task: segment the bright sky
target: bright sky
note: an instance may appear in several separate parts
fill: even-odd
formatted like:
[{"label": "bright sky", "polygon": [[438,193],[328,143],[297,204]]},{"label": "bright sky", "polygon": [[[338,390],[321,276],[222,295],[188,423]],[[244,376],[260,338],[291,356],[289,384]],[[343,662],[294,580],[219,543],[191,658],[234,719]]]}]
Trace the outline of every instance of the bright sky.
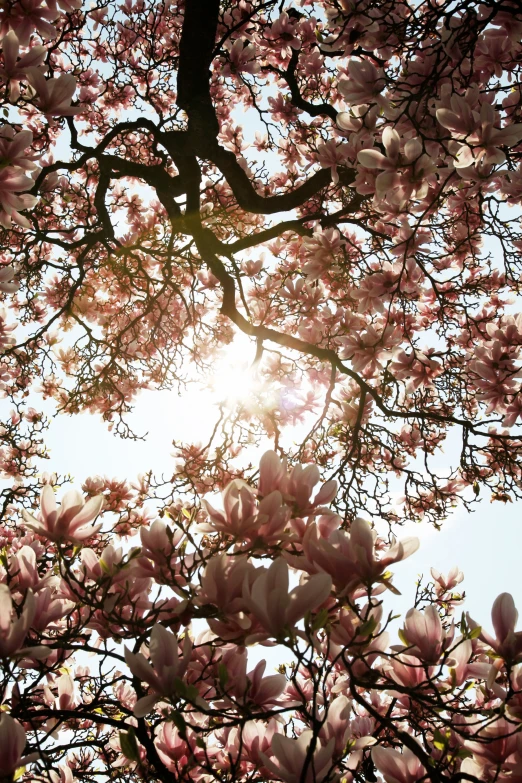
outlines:
[{"label": "bright sky", "polygon": [[[215,406],[216,392],[191,390],[180,397],[174,392],[146,392],[141,394],[130,421],[138,433],[149,432],[146,441],[134,442],[113,437],[99,417],[85,414],[72,417],[60,415],[52,420],[47,440],[52,455],[42,469],[74,476],[74,486],[79,487],[87,476],[95,474],[132,480],[139,473],[151,470],[156,474],[171,475],[174,464],[172,453],[172,440],[194,441],[207,439],[218,411]],[[398,538],[413,534],[421,538],[421,548],[410,559],[393,567],[394,582],[402,594],[399,598],[388,593],[386,604],[394,613],[406,611],[411,605],[415,592],[415,581],[420,573],[429,578],[430,565],[444,573],[457,564],[465,574],[463,586],[468,596],[465,607],[474,619],[489,627],[491,603],[500,592],[511,592],[522,611],[522,583],[519,570],[522,545],[522,504],[492,504],[485,497],[472,515],[459,508],[452,518],[445,522],[440,533],[424,522],[398,531]],[[236,360],[226,358],[215,378],[218,396],[222,398],[227,389],[244,387],[244,367],[251,362],[254,352],[245,341],[240,341]],[[456,449],[450,449],[446,454],[448,464],[455,462],[458,457]]]},{"label": "bright sky", "polygon": [[[244,339],[232,346],[229,355],[217,369],[213,380],[214,392],[192,389],[180,396],[170,391],[142,393],[129,420],[135,432],[148,435],[145,441],[121,440],[110,433],[99,417],[87,413],[72,417],[61,415],[53,419],[46,438],[52,457],[42,465],[42,470],[72,475],[78,489],[88,476],[104,475],[132,481],[138,474],[152,470],[156,476],[170,476],[174,467],[172,441],[206,441],[217,418],[215,403],[233,390],[248,391],[247,369],[254,359],[255,346]],[[394,582],[403,595],[397,597],[389,594],[385,604],[396,613],[405,612],[411,605],[415,592],[415,581],[420,573],[429,578],[430,565],[445,573],[455,564],[465,573],[464,588],[468,596],[465,607],[474,619],[489,627],[491,605],[499,592],[510,591],[522,612],[522,583],[519,572],[522,547],[522,504],[492,504],[485,497],[472,515],[459,508],[439,533],[425,522],[399,531],[397,536],[418,535],[422,546],[410,559],[393,567]],[[245,138],[252,141],[255,130],[263,130],[258,124],[244,115],[237,120],[243,125]],[[458,462],[457,447],[449,446],[438,462],[442,468]],[[36,398],[30,403],[52,416],[53,406]],[[269,169],[278,164],[272,159],[265,161]],[[6,409],[5,402],[0,404],[3,414]],[[295,439],[305,430],[301,427]]]}]

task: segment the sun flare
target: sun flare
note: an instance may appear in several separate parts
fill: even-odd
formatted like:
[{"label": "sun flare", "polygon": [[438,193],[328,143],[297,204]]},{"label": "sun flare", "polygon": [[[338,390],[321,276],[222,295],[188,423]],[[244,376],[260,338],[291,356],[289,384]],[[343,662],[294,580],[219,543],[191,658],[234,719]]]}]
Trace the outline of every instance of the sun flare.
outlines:
[{"label": "sun flare", "polygon": [[260,379],[256,368],[251,360],[238,358],[237,351],[229,351],[216,365],[215,370],[206,383],[216,403],[231,406],[247,402],[254,394],[260,390]]}]

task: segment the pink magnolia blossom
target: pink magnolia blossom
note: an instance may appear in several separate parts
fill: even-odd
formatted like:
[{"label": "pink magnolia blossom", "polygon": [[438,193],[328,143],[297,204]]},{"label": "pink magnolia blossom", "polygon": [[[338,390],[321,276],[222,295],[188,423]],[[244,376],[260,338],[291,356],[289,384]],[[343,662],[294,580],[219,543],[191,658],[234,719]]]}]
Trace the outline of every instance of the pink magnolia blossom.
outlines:
[{"label": "pink magnolia blossom", "polygon": [[350,544],[354,557],[356,569],[365,583],[377,580],[388,568],[392,564],[407,558],[419,548],[419,540],[413,536],[399,541],[395,540],[389,549],[377,560],[376,555],[374,535],[368,523],[358,516],[353,522],[350,529]]},{"label": "pink magnolia blossom", "polygon": [[209,515],[210,523],[199,526],[204,530],[214,530],[221,531],[238,538],[244,538],[253,526],[257,524],[257,510],[254,491],[249,487],[247,483],[239,479],[235,479],[228,484],[222,494],[224,509],[224,513],[216,511],[208,501],[202,501]]},{"label": "pink magnolia blossom", "polygon": [[22,46],[28,46],[33,32],[36,31],[42,38],[45,41],[55,37],[57,33],[56,29],[51,22],[55,21],[58,15],[57,9],[52,2],[44,5],[43,0],[19,0],[13,5],[11,13],[2,19],[2,26],[8,26],[14,30]]},{"label": "pink magnolia blossom", "polygon": [[313,753],[310,748],[314,733],[310,730],[304,730],[296,740],[279,734],[273,734],[271,749],[273,755],[271,759],[264,753],[259,754],[266,768],[278,778],[286,783],[320,783],[328,774],[333,764],[332,759],[335,741],[334,737],[323,747],[317,739]]},{"label": "pink magnolia blossom", "polygon": [[61,9],[67,13],[71,13],[76,10],[79,10],[82,6],[82,0],[47,0],[47,4],[49,8],[55,10],[57,5]]},{"label": "pink magnolia blossom", "polygon": [[282,558],[277,558],[268,569],[263,569],[251,584],[245,583],[243,591],[243,597],[247,608],[259,621],[266,633],[261,635],[266,638],[266,634],[277,638],[293,627],[310,610],[315,608],[324,602],[330,593],[332,582],[330,576],[324,573],[311,576],[305,583],[293,588],[289,593],[289,574],[287,562]]},{"label": "pink magnolia blossom", "polygon": [[512,348],[513,346],[522,345],[522,313],[514,316],[504,316],[500,321],[487,323],[486,330],[491,339],[500,343],[505,348]]},{"label": "pink magnolia blossom", "polygon": [[331,168],[332,178],[332,183],[337,184],[339,180],[338,166],[346,165],[348,156],[348,145],[344,144],[336,144],[335,140],[331,139],[328,141],[317,146],[317,155],[318,163],[324,168]]},{"label": "pink magnolia blossom", "polygon": [[518,420],[522,418],[522,396],[519,392],[506,407],[504,417],[502,421],[502,427],[512,427]]},{"label": "pink magnolia blossom", "polygon": [[385,748],[379,746],[372,748],[371,756],[376,768],[383,776],[386,783],[415,783],[426,775],[426,770],[417,757],[408,747],[404,747],[402,754],[391,748]]},{"label": "pink magnolia blossom", "polygon": [[40,586],[34,597],[35,608],[34,609],[34,615],[31,626],[37,631],[43,632],[48,629],[59,626],[59,621],[63,618],[71,613],[75,607],[75,602],[63,597],[57,590],[47,583],[44,587]]},{"label": "pink magnolia blossom", "polygon": [[24,642],[31,627],[35,612],[35,599],[31,590],[27,591],[23,608],[19,617],[13,616],[13,603],[10,591],[7,585],[0,583],[0,658],[18,658],[28,655],[42,659],[50,651],[43,647],[24,647]]},{"label": "pink magnolia blossom", "polygon": [[23,131],[17,132],[11,126],[7,125],[2,128],[0,135],[0,165],[5,166],[13,166],[26,171],[31,171],[39,168],[35,161],[39,158],[34,155],[29,155],[25,152],[30,146],[33,140],[33,134],[29,131]]},{"label": "pink magnolia blossom", "polygon": [[469,663],[473,653],[473,646],[471,640],[460,638],[456,640],[454,649],[450,652],[450,657],[447,662],[450,667],[451,681],[454,686],[460,686],[469,679],[479,679],[488,680],[492,672],[493,668],[491,664],[484,662]]},{"label": "pink magnolia blossom", "polygon": [[[106,576],[110,576],[113,582],[117,581],[118,571],[121,571],[121,567],[123,556],[123,551],[121,547],[116,548],[109,544],[103,551],[100,557],[93,549],[86,548],[82,549],[81,556],[82,563],[88,576],[93,579],[97,580]],[[127,574],[122,578],[127,578]]]},{"label": "pink magnolia blossom", "polygon": [[[518,612],[515,606],[513,598],[510,593],[502,593],[494,600],[491,615],[495,635],[494,639],[482,628],[480,638],[487,644],[499,655],[506,660],[513,662],[520,660],[522,653],[522,631],[515,632],[515,628],[518,620]],[[472,622],[472,627],[476,624]]]},{"label": "pink magnolia blossom", "polygon": [[375,541],[376,536],[367,522],[361,518],[356,518],[352,523],[349,534],[342,530],[335,530],[326,538],[322,537],[315,522],[309,525],[303,538],[303,551],[306,559],[287,557],[290,563],[306,570],[310,573],[324,572],[330,575],[336,588],[344,593],[357,587],[362,584],[370,585],[380,581],[386,584],[389,578],[384,575],[391,564],[407,558],[417,550],[419,543],[418,538],[406,538],[402,542],[394,541],[393,545],[380,558],[376,558]]},{"label": "pink magnolia blossom", "polygon": [[445,576],[435,569],[431,567],[430,572],[435,584],[435,589],[438,596],[441,596],[452,590],[463,581],[464,575],[456,565],[450,569],[447,576]]},{"label": "pink magnolia blossom", "polygon": [[522,142],[522,123],[514,124],[499,128],[500,119],[498,114],[490,103],[484,101],[480,107],[480,112],[472,111],[464,98],[454,95],[451,99],[451,109],[441,108],[437,110],[437,120],[446,128],[452,131],[455,138],[467,139],[468,145],[459,145],[454,164],[457,169],[465,168],[474,164],[492,165],[504,162],[506,158],[500,146],[512,147]]},{"label": "pink magnolia blossom", "polygon": [[24,216],[19,213],[24,210],[32,208],[37,202],[37,197],[24,192],[31,189],[34,185],[34,181],[25,175],[21,169],[17,167],[8,166],[0,170],[0,225],[10,229],[12,222],[28,229],[31,225],[29,220]]},{"label": "pink magnolia blossom", "polygon": [[357,144],[362,144],[365,148],[367,144],[366,131],[374,130],[378,119],[380,115],[379,98],[377,98],[375,104],[369,110],[367,105],[353,105],[349,111],[342,111],[337,114],[336,120],[336,124],[339,129],[347,134],[353,133],[358,135],[355,137],[350,137],[352,144],[355,140]]},{"label": "pink magnolia blossom", "polygon": [[264,545],[278,542],[286,537],[285,530],[288,520],[291,515],[291,509],[285,504],[281,493],[276,490],[265,497],[260,501],[258,505],[257,526],[249,531],[248,538],[260,545]]},{"label": "pink magnolia blossom", "polygon": [[247,673],[247,680],[250,684],[248,692],[248,699],[255,704],[265,709],[272,705],[277,705],[280,697],[286,686],[286,677],[282,674],[275,674],[263,676],[266,668],[266,661],[263,660],[258,662],[254,669]]},{"label": "pink magnolia blossom", "polygon": [[247,672],[247,654],[240,655],[235,647],[230,652],[225,654],[221,663],[226,668],[228,675],[227,684],[225,688],[227,695],[246,704],[253,704],[263,709],[267,709],[278,704],[278,700],[286,686],[286,677],[282,674],[274,674],[263,677],[266,667],[266,660],[260,660],[253,670]]},{"label": "pink magnolia blossom", "polygon": [[472,374],[471,379],[473,384],[479,391],[478,398],[488,403],[487,412],[504,408],[507,397],[517,391],[517,377],[520,377],[521,371],[516,362],[518,355],[518,348],[509,350],[498,339],[479,345],[475,348],[472,360],[468,363]]},{"label": "pink magnolia blossom", "polygon": [[73,777],[73,773],[69,765],[58,765],[57,772],[53,771],[49,771],[51,783],[75,783],[75,778]]},{"label": "pink magnolia blossom", "polygon": [[451,130],[455,138],[459,139],[463,139],[473,133],[477,125],[478,115],[475,110],[478,100],[478,93],[476,89],[468,89],[464,95],[459,95],[455,93],[449,95],[450,85],[442,87],[441,96],[441,100],[439,106],[436,110],[436,117],[440,124],[445,128]]},{"label": "pink magnolia blossom", "polygon": [[228,52],[228,56],[229,60],[224,63],[221,72],[222,76],[229,76],[244,73],[258,73],[261,67],[259,62],[256,59],[258,53],[255,46],[251,44],[244,45],[243,41],[238,38],[230,48]]},{"label": "pink magnolia blossom", "polygon": [[263,268],[263,259],[255,260],[247,260],[241,264],[241,268],[245,275],[249,277],[255,277]]},{"label": "pink magnolia blossom", "polygon": [[[348,607],[342,607],[337,615],[337,622],[332,623],[331,632],[331,639],[334,643],[344,647],[349,647],[354,640],[360,645],[363,641],[368,640],[371,636],[371,626],[376,634],[379,630],[383,612],[381,604],[377,606],[372,606],[370,612],[366,605],[358,614]],[[365,624],[370,626],[365,633],[361,633],[361,629]]]},{"label": "pink magnolia blossom", "polygon": [[16,573],[18,588],[24,590],[30,588],[34,590],[40,582],[40,577],[38,573],[36,552],[32,547],[25,545],[12,555],[12,561]]},{"label": "pink magnolia blossom", "polygon": [[434,180],[435,166],[430,156],[423,152],[423,147],[420,139],[410,139],[405,142],[401,154],[401,139],[397,131],[388,126],[383,130],[382,139],[386,152],[386,156],[374,149],[365,149],[358,152],[357,159],[365,168],[382,170],[375,180],[376,193],[379,199],[385,199],[389,202],[401,208],[413,197],[421,200],[427,195],[430,185]]},{"label": "pink magnolia blossom", "polygon": [[2,777],[8,780],[19,767],[23,766],[24,762],[22,756],[26,743],[26,734],[19,722],[4,712],[0,712],[0,768]]},{"label": "pink magnolia blossom", "polygon": [[419,388],[433,385],[433,380],[441,374],[443,369],[440,363],[434,359],[428,354],[418,351],[408,354],[400,348],[389,366],[390,372],[398,379],[408,379],[407,388],[408,392],[417,390]]},{"label": "pink magnolia blossom", "polygon": [[266,451],[261,457],[259,465],[259,478],[258,483],[259,493],[264,496],[279,488],[286,476],[287,468],[286,460],[281,460],[275,451]]},{"label": "pink magnolia blossom", "polygon": [[250,720],[245,723],[241,737],[246,758],[252,763],[257,764],[262,764],[262,758],[270,754],[274,735],[280,732],[280,723],[274,718],[270,718],[268,723]]},{"label": "pink magnolia blossom", "polygon": [[165,722],[160,725],[155,743],[158,753],[163,762],[171,772],[175,772],[178,767],[183,767],[190,762],[196,749],[195,742],[196,737],[192,731],[188,730],[185,737],[181,737],[179,731],[172,722]]},{"label": "pink magnolia blossom", "polygon": [[82,107],[72,107],[70,103],[76,89],[76,80],[74,76],[70,74],[62,74],[56,78],[50,79],[46,79],[42,72],[36,68],[27,68],[27,79],[36,92],[37,96],[36,104],[42,113],[47,117],[58,116],[73,116],[83,111]]},{"label": "pink magnolia blossom", "polygon": [[102,528],[102,522],[95,525],[88,524],[94,521],[101,511],[104,504],[104,497],[100,495],[90,499],[85,503],[79,492],[72,490],[65,494],[58,510],[54,492],[50,485],[46,484],[43,488],[41,496],[41,510],[39,520],[24,509],[22,513],[25,525],[30,529],[49,540],[56,541],[63,540],[74,543],[81,543],[96,534]]},{"label": "pink magnolia blossom", "polygon": [[406,654],[400,654],[382,664],[381,669],[397,683],[404,687],[414,689],[420,686],[425,686],[429,678],[432,677],[435,670],[434,667],[426,667],[426,664],[419,659],[412,655]]},{"label": "pink magnolia blossom", "polygon": [[303,240],[303,247],[307,260],[303,267],[303,272],[310,281],[318,279],[321,275],[327,271],[331,273],[336,271],[337,267],[335,263],[336,256],[342,249],[345,244],[338,231],[331,228],[323,230],[320,226],[314,232],[313,237],[305,237]]},{"label": "pink magnolia blossom", "polygon": [[378,272],[374,272],[364,277],[358,287],[359,288],[353,290],[352,298],[356,298],[358,302],[358,311],[362,313],[368,310],[376,310],[383,312],[391,294],[395,291],[401,276],[401,268],[397,265],[392,265],[387,261]]},{"label": "pink magnolia blossom", "polygon": [[148,528],[144,526],[140,527],[140,535],[142,546],[142,552],[151,559],[160,561],[165,558],[165,553],[169,552],[172,548],[178,546],[183,536],[183,532],[179,530],[170,531],[170,536],[167,532],[167,526],[163,520],[157,519]]},{"label": "pink magnolia blossom", "polygon": [[177,582],[181,584],[185,581],[184,577],[178,576],[180,568],[176,555],[176,551],[182,540],[184,535],[183,531],[177,528],[173,530],[167,526],[163,520],[157,518],[148,528],[143,524],[140,528],[140,537],[142,545],[140,558],[138,562],[144,576],[153,575],[158,582],[165,583],[170,583],[175,574]]},{"label": "pink magnolia blossom", "polygon": [[270,43],[270,48],[279,51],[283,58],[288,58],[292,55],[292,50],[301,48],[301,41],[296,35],[296,21],[290,18],[286,11],[283,11],[280,16],[267,31],[266,36]]},{"label": "pink magnolia blossom", "polygon": [[301,465],[296,465],[289,474],[288,479],[283,485],[283,490],[284,494],[290,501],[292,498],[300,511],[311,510],[310,506],[316,509],[324,504],[330,503],[336,495],[338,485],[336,480],[331,480],[322,485],[318,493],[314,497],[312,502],[311,498],[313,489],[320,479],[320,475],[316,465],[311,465],[303,466]]},{"label": "pink magnolia blossom", "polygon": [[374,408],[373,400],[367,399],[363,407],[362,416],[360,411],[361,403],[360,399],[356,399],[348,402],[341,402],[342,415],[341,420],[353,427],[357,426],[357,422],[364,425],[369,419]]},{"label": "pink magnolia blossom", "polygon": [[351,751],[358,751],[375,744],[376,742],[375,738],[368,736],[352,737],[352,726],[351,722],[352,710],[351,702],[345,695],[339,695],[329,704],[325,716],[324,723],[319,734],[323,746],[327,746],[331,739],[334,739],[334,749],[332,754],[334,758],[339,758],[343,756],[347,749]]},{"label": "pink magnolia blossom", "polygon": [[0,290],[4,293],[14,293],[21,287],[17,281],[12,281],[17,271],[12,267],[7,266],[7,267],[0,268]]},{"label": "pink magnolia blossom", "polygon": [[49,701],[49,703],[54,703],[57,710],[73,710],[77,703],[74,680],[70,674],[65,673],[56,679],[57,695],[55,698],[49,686],[45,686],[45,690]]},{"label": "pink magnolia blossom", "polygon": [[[389,644],[389,633],[381,631],[373,639],[371,627],[367,634],[361,634],[360,637],[355,639],[352,650],[355,652],[356,657],[351,666],[351,673],[354,678],[362,682],[375,677],[377,667],[373,668],[375,663],[387,649]],[[332,659],[338,659],[346,652],[342,647],[332,643],[329,646],[329,654]],[[334,688],[335,692],[349,692],[348,682],[341,678],[336,684]],[[359,653],[364,651],[364,654],[359,657]]]},{"label": "pink magnolia blossom", "polygon": [[[507,714],[510,719],[514,719],[518,721],[522,721],[522,665],[518,665],[512,669],[509,683],[514,694],[507,700],[506,705]],[[505,689],[501,689],[499,694],[501,699],[505,701],[507,693]]]},{"label": "pink magnolia blossom", "polygon": [[401,632],[401,637],[407,646],[408,652],[426,662],[434,664],[438,662],[444,650],[451,642],[453,634],[445,632],[437,609],[433,604],[422,611],[412,608],[407,612],[404,626]]},{"label": "pink magnolia blossom", "polygon": [[9,84],[10,98],[11,102],[16,102],[20,95],[20,82],[26,79],[26,73],[28,68],[41,66],[45,59],[47,51],[44,46],[32,46],[26,54],[23,54],[19,59],[19,41],[15,32],[12,30],[4,36],[2,43],[2,49],[4,64],[0,69],[0,79]]},{"label": "pink magnolia blossom", "polygon": [[347,65],[348,78],[340,78],[338,89],[349,105],[371,104],[376,103],[380,106],[387,106],[388,102],[381,95],[386,83],[384,77],[384,73],[382,69],[378,69],[368,60],[360,58],[350,58]]},{"label": "pink magnolia blossom", "polygon": [[177,681],[183,677],[189,664],[192,648],[192,641],[186,633],[181,651],[177,636],[160,624],[156,624],[151,631],[149,650],[151,664],[142,653],[133,654],[125,647],[125,661],[134,676],[150,685],[152,692],[138,700],[134,708],[134,713],[138,718],[147,715],[161,698],[175,696]]},{"label": "pink magnolia blossom", "polygon": [[295,505],[300,514],[310,513],[323,505],[331,502],[337,493],[337,483],[334,479],[326,482],[312,500],[313,489],[320,480],[320,472],[316,465],[297,465],[288,473],[286,460],[281,460],[274,451],[266,451],[260,460],[259,493],[263,496],[268,495],[276,490],[280,491],[285,502],[289,505]]},{"label": "pink magnolia blossom", "polygon": [[[211,559],[207,565],[201,577],[201,589],[198,595],[198,601],[201,605],[212,604],[219,608],[220,612],[217,618],[210,617],[208,622],[211,629],[222,638],[226,640],[236,639],[247,635],[252,629],[252,618],[248,616],[246,603],[243,594],[245,589],[245,585],[253,583],[256,577],[256,570],[246,557],[231,557],[224,554],[220,554]],[[261,631],[261,626],[257,622],[256,628]]]},{"label": "pink magnolia blossom", "polygon": [[349,359],[355,371],[362,372],[368,378],[382,369],[389,357],[389,352],[394,349],[401,339],[398,330],[385,327],[384,332],[379,332],[378,325],[369,324],[364,331],[343,336],[340,340],[342,347],[342,357]]},{"label": "pink magnolia blossom", "polygon": [[521,749],[520,735],[515,732],[515,726],[503,717],[498,719],[478,731],[472,739],[465,741],[464,747],[471,751],[484,771],[490,770],[492,772],[496,770],[514,754]]}]

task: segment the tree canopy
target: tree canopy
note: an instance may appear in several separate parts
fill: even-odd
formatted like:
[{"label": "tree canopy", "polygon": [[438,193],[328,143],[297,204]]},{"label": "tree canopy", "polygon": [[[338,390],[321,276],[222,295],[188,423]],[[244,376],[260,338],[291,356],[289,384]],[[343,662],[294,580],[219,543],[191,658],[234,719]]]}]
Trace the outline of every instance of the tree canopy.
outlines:
[{"label": "tree canopy", "polygon": [[[0,160],[0,384],[10,412],[0,428],[1,511],[0,620],[0,781],[77,781],[366,781],[522,781],[522,638],[512,597],[503,592],[492,606],[495,639],[471,618],[454,619],[462,576],[458,569],[418,586],[414,605],[403,620],[399,645],[391,645],[387,591],[395,591],[389,567],[416,551],[415,539],[395,540],[402,522],[426,520],[439,527],[458,502],[470,508],[485,494],[502,503],[522,498],[522,316],[516,308],[522,277],[522,14],[516,1],[402,0],[215,0],[95,2],[76,0],[5,0],[0,9]],[[47,420],[34,401],[43,394],[63,416],[91,411],[122,437],[135,438],[128,416],[143,390],[184,390],[210,375],[220,355],[235,353],[239,333],[250,340],[252,352],[246,387],[216,409],[216,424],[201,442],[180,442],[173,431],[176,461],[164,474],[105,479],[94,474],[55,501],[66,477],[41,472]],[[279,673],[265,676],[266,660],[249,669],[248,651],[254,644],[285,647]],[[440,468],[443,447],[458,456]]]}]

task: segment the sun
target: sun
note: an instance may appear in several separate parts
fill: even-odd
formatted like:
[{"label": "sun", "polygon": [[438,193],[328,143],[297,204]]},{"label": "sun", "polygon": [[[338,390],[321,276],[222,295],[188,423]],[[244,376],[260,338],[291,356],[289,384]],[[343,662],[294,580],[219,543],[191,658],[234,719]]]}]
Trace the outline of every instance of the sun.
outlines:
[{"label": "sun", "polygon": [[206,385],[216,404],[232,407],[247,402],[261,389],[261,383],[257,369],[252,357],[248,357],[245,351],[238,351],[237,346],[233,343],[216,363],[213,371],[206,381]]}]

